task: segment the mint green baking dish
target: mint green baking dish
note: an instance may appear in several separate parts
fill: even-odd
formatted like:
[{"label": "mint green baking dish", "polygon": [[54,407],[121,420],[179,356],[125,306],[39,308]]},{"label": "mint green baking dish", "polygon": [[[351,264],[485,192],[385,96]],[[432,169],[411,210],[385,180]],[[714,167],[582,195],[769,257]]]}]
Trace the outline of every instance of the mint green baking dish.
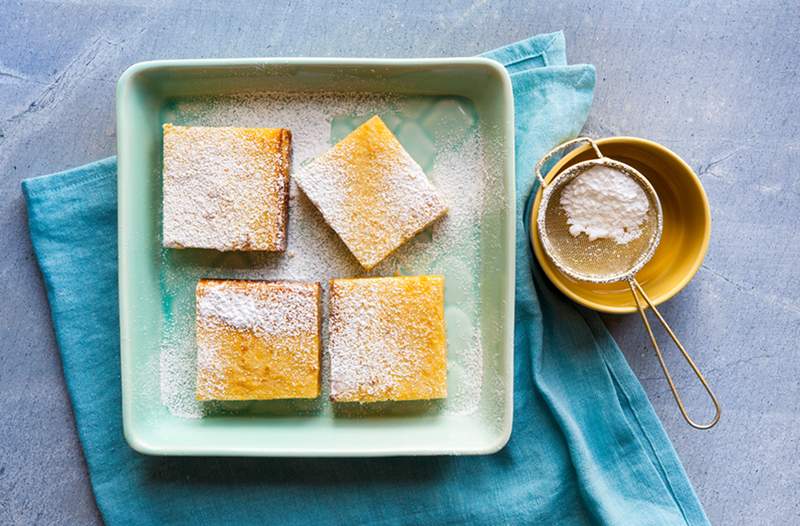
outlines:
[{"label": "mint green baking dish", "polygon": [[[309,456],[355,456],[491,454],[505,445],[511,433],[513,406],[514,236],[515,228],[513,99],[509,77],[501,65],[483,58],[429,59],[296,59],[272,58],[157,61],[138,63],[123,73],[117,84],[119,278],[121,341],[121,369],[124,433],[129,445],[140,453],[162,455]],[[483,384],[477,409],[467,414],[444,414],[434,411],[369,410],[354,418],[330,410],[315,413],[239,414],[190,420],[173,416],[160,402],[159,379],[160,341],[165,309],[159,279],[162,265],[170,265],[169,259],[162,258],[159,227],[161,208],[161,126],[166,106],[190,97],[226,95],[262,91],[294,92],[317,91],[460,97],[469,100],[481,125],[487,147],[493,150],[503,207],[485,216],[481,225],[480,288],[480,317],[483,353]],[[458,324],[447,323],[448,335],[458,335]]]}]

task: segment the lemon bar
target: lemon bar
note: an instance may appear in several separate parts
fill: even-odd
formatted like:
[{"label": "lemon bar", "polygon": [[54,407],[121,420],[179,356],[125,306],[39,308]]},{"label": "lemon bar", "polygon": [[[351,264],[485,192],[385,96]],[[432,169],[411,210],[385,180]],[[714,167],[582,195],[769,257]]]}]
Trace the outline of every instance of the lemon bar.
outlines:
[{"label": "lemon bar", "polygon": [[295,398],[316,398],[320,391],[320,283],[202,279],[196,287],[197,400],[261,400]]},{"label": "lemon bar", "polygon": [[326,221],[339,236],[363,267],[368,271],[400,246],[447,212],[447,207],[417,162],[410,156],[397,139],[378,116],[374,116],[359,127],[325,153],[298,171],[294,177],[298,185],[319,210]]},{"label": "lemon bar", "polygon": [[183,126],[163,124],[163,245],[172,248],[200,248],[224,251],[282,251],[286,249],[287,233],[291,132],[284,129]]},{"label": "lemon bar", "polygon": [[356,279],[335,279],[330,282],[328,345],[330,357],[331,399],[335,402],[364,402],[438,399],[447,397],[447,357],[444,321],[444,278],[440,276],[399,277]]}]

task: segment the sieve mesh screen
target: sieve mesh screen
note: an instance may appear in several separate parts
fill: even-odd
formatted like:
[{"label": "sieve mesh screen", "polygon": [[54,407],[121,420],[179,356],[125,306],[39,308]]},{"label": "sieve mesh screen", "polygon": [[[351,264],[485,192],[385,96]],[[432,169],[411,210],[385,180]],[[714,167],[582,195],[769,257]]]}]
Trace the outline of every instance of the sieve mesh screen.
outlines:
[{"label": "sieve mesh screen", "polygon": [[561,270],[577,279],[598,282],[618,281],[639,269],[650,257],[660,238],[660,205],[653,189],[641,176],[632,175],[629,171],[612,166],[636,182],[644,191],[650,204],[648,212],[640,225],[641,235],[625,244],[620,244],[610,238],[600,238],[590,241],[589,236],[583,232],[575,236],[570,233],[567,214],[561,204],[561,196],[565,188],[589,166],[566,177],[558,177],[547,191],[548,197],[544,205],[544,220],[540,230],[548,255]]}]

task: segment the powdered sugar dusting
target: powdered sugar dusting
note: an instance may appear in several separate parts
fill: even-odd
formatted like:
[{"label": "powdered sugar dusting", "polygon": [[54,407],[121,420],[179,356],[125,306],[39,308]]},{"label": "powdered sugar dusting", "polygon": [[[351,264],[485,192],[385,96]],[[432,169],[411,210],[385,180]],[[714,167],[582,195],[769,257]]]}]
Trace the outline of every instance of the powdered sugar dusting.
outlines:
[{"label": "powdered sugar dusting", "polygon": [[[235,400],[251,395],[258,399],[305,397],[311,393],[309,383],[313,382],[315,392],[319,376],[319,284],[281,281],[201,280],[197,287],[197,395],[202,400]],[[259,351],[253,347],[244,354],[230,351],[231,339],[237,338],[236,333],[247,336],[252,335],[277,353],[259,357]],[[272,374],[271,369],[278,369],[277,375]]]},{"label": "powdered sugar dusting", "polygon": [[[310,200],[291,182],[287,248],[285,253],[203,253],[163,250],[162,291],[168,301],[163,330],[161,363],[162,401],[172,413],[186,417],[199,417],[209,408],[194,400],[195,351],[194,334],[194,286],[201,277],[319,281],[325,285],[330,278],[347,277],[436,274],[444,276],[448,354],[448,396],[441,407],[442,414],[472,414],[480,404],[484,372],[483,329],[496,313],[482,313],[481,300],[482,251],[494,249],[481,234],[486,218],[503,209],[500,173],[493,165],[478,124],[471,122],[442,131],[424,127],[430,118],[419,117],[420,109],[441,106],[457,107],[465,102],[433,97],[382,97],[366,94],[284,94],[262,93],[220,98],[191,100],[178,104],[162,118],[178,123],[217,126],[282,127],[292,131],[293,160],[292,175],[325,152],[344,134],[336,131],[343,116],[350,129],[378,113],[420,165],[448,208],[448,213],[404,244],[368,272],[364,270]],[[323,345],[323,399],[328,397],[329,358]],[[332,407],[326,402],[320,411],[332,415]],[[460,118],[471,110],[459,110],[452,114]],[[327,316],[323,316],[323,334],[327,334]],[[426,139],[422,132],[436,131]]]},{"label": "powdered sugar dusting", "polygon": [[239,330],[251,330],[257,334],[269,334],[293,336],[306,332],[317,324],[317,313],[314,287],[308,284],[283,282],[274,286],[266,283],[254,290],[234,288],[224,281],[211,282],[205,281],[202,295],[198,295],[197,306],[198,317],[202,319],[213,319],[227,327]]},{"label": "powdered sugar dusting", "polygon": [[183,418],[195,419],[203,417],[205,413],[205,406],[196,400],[196,378],[197,354],[193,335],[189,338],[172,331],[167,331],[162,338],[159,363],[160,371],[160,395],[161,403],[168,408],[171,414]]},{"label": "powdered sugar dusting", "polygon": [[224,250],[284,250],[286,238],[286,195],[288,191],[289,133],[285,130],[252,130],[228,127],[185,127],[166,124],[164,128],[163,211],[163,244],[174,248],[191,247]]},{"label": "powdered sugar dusting", "polygon": [[442,279],[433,275],[420,278],[390,278],[335,281],[331,286],[328,348],[330,357],[331,397],[336,400],[351,401],[368,401],[395,399],[428,399],[441,398],[446,395],[444,368],[446,361],[446,348],[438,344],[443,342],[444,332],[441,317]]}]

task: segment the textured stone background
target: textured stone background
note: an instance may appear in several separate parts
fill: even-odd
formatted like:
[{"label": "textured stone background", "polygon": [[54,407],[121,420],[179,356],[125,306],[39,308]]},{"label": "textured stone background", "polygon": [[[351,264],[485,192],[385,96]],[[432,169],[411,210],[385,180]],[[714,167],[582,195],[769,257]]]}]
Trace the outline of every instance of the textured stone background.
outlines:
[{"label": "textured stone background", "polygon": [[[662,309],[715,387],[725,409],[723,421],[711,432],[695,432],[682,423],[636,316],[611,318],[607,322],[642,382],[665,425],[713,524],[800,524],[800,366],[796,347],[800,336],[800,227],[799,129],[800,4],[795,1],[774,2],[648,1],[605,2],[552,0],[548,2],[428,1],[381,5],[358,1],[272,2],[260,7],[245,1],[214,2],[125,0],[106,5],[87,0],[61,1],[0,1],[0,426],[0,524],[99,524],[69,407],[43,289],[28,237],[20,180],[74,166],[115,153],[114,83],[122,71],[133,62],[155,58],[273,56],[354,56],[407,57],[472,55],[537,33],[565,29],[571,63],[591,62],[598,67],[597,96],[586,131],[591,136],[636,135],[651,138],[681,153],[698,172],[710,197],[714,224],[710,252],[694,282]],[[689,382],[689,371],[672,356],[679,382],[687,387],[688,406],[702,409],[701,392]]]}]

